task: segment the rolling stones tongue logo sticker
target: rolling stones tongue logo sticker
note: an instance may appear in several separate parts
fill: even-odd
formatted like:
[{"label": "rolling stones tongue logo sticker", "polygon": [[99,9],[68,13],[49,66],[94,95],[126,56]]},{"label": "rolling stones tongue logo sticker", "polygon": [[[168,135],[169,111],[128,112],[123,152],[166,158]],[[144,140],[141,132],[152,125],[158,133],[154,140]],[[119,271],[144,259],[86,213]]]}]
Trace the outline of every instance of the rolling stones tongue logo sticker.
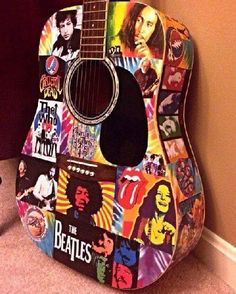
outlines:
[{"label": "rolling stones tongue logo sticker", "polygon": [[127,168],[122,174],[118,182],[119,182],[120,187],[118,193],[118,201],[121,206],[126,209],[132,209],[135,205],[136,204],[140,203],[145,190],[145,186],[147,182],[142,173],[139,169],[135,169]]},{"label": "rolling stones tongue logo sticker", "polygon": [[167,43],[168,51],[167,58],[169,63],[170,63],[173,65],[178,65],[181,61],[183,54],[183,41],[178,31],[172,28],[169,28],[167,32],[167,39],[168,45]]}]

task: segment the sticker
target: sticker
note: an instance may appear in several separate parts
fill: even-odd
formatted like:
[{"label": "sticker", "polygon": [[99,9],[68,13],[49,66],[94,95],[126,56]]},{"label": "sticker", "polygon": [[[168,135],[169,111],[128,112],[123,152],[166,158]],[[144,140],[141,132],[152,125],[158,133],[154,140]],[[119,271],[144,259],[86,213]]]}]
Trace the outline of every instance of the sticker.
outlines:
[{"label": "sticker", "polygon": [[143,58],[140,62],[139,67],[134,73],[134,75],[140,87],[140,89],[142,93],[143,98],[152,98],[155,92],[159,85],[160,78],[153,67],[152,62],[151,60],[147,58]]},{"label": "sticker", "polygon": [[179,158],[187,158],[188,156],[188,155],[184,142],[182,138],[178,138],[180,139],[176,139],[167,141],[164,142],[165,150],[166,150],[169,161],[169,162],[173,162],[177,160]]},{"label": "sticker", "polygon": [[69,62],[77,57],[79,53],[80,49],[80,41],[82,18],[82,6],[78,6],[76,10],[64,10],[59,11],[49,18],[44,27],[42,33],[40,41],[39,50],[39,55],[53,55],[59,57],[65,61]]},{"label": "sticker", "polygon": [[175,237],[176,228],[175,230],[175,214],[172,191],[171,188],[170,183],[164,180],[162,180],[155,183],[155,184],[149,191],[143,202],[143,203],[139,210],[139,214],[136,220],[133,232],[131,237],[141,243],[146,245],[151,244],[157,248],[164,251],[164,252],[171,253],[174,246],[176,242]]},{"label": "sticker", "polygon": [[186,70],[177,67],[169,66],[165,66],[163,79],[162,88],[163,89],[178,91],[181,91],[183,87],[186,71]]},{"label": "sticker", "polygon": [[178,116],[159,116],[158,119],[159,126],[160,132],[162,139],[168,139],[172,138],[181,137],[181,131],[180,127],[179,120]]},{"label": "sticker", "polygon": [[16,199],[20,200],[47,210],[50,211],[54,211],[56,201],[57,185],[57,170],[54,164],[38,159],[26,156],[22,156],[22,157],[19,163],[16,182]]},{"label": "sticker", "polygon": [[130,268],[124,265],[125,264],[121,264],[114,262],[113,263],[112,282],[112,287],[118,288],[121,289],[127,289],[136,288],[137,282],[136,283],[137,277],[135,277],[135,272],[133,272],[132,268]]},{"label": "sticker", "polygon": [[167,28],[166,35],[167,48],[166,49],[166,56],[165,63],[177,67],[185,69],[191,69],[193,64],[193,47],[191,37],[188,30],[184,25],[169,17],[165,15],[166,24]]},{"label": "sticker", "polygon": [[54,225],[54,214],[47,211],[31,205],[23,201],[17,200],[17,205],[19,214],[22,222],[26,230],[30,237],[36,245],[39,248],[43,251],[49,256],[52,257],[53,253],[53,247]]},{"label": "sticker", "polygon": [[27,230],[27,231],[32,239],[37,241],[43,239],[45,236],[46,231],[47,227],[46,220],[44,215],[39,208],[35,207],[30,207],[27,211],[24,220]]},{"label": "sticker", "polygon": [[54,251],[53,256],[56,260],[60,261],[70,267],[88,275],[94,276],[94,273],[92,263],[92,249],[93,231],[94,231],[93,227],[69,218],[61,214],[56,214],[55,226],[54,245]]},{"label": "sticker", "polygon": [[177,114],[179,113],[179,109],[181,101],[182,94],[180,93],[176,93],[161,91],[159,95],[158,102],[159,102],[158,109],[158,113],[166,115]]},{"label": "sticker", "polygon": [[39,60],[40,70],[39,90],[39,94],[40,94],[39,98],[44,99],[49,99],[53,100],[62,101],[63,97],[63,88],[64,74],[65,66],[63,61],[58,58],[54,56],[41,56]]},{"label": "sticker", "polygon": [[68,143],[67,143],[70,155],[89,160],[91,160],[94,156],[96,150],[97,144],[96,135],[96,131],[97,127],[95,126],[89,126],[75,122],[74,122],[71,128],[68,139]]},{"label": "sticker", "polygon": [[149,285],[155,281],[165,272],[169,265],[172,259],[172,255],[162,251],[156,249],[151,246],[147,246],[141,245],[140,248],[139,271],[138,269],[138,288],[142,288],[148,285]]},{"label": "sticker", "polygon": [[157,176],[165,176],[166,170],[164,162],[163,156],[159,154],[146,154],[143,161],[143,166],[147,174],[149,174]]},{"label": "sticker", "polygon": [[181,63],[183,56],[184,49],[184,45],[183,41],[179,32],[173,28],[169,27],[166,34],[167,45],[167,49],[166,62],[172,64],[170,65],[177,66]]},{"label": "sticker", "polygon": [[54,162],[56,161],[56,155],[59,151],[61,131],[62,109],[62,103],[58,102],[42,100],[39,99],[37,108],[35,116],[22,151],[22,153],[36,157],[46,160]]},{"label": "sticker", "polygon": [[122,52],[123,56],[144,57],[146,56],[161,59],[163,54],[164,40],[162,26],[157,11],[151,7],[140,3],[110,3],[108,15],[109,15],[108,24],[108,46],[110,55]]},{"label": "sticker", "polygon": [[188,212],[184,211],[185,214],[183,215],[181,223],[179,227],[179,235],[176,250],[175,256],[175,260],[177,260],[188,254],[194,247],[197,243],[201,235],[204,222],[204,199],[203,194],[198,194],[180,203],[181,212],[183,212],[183,205],[184,207],[188,206]]},{"label": "sticker", "polygon": [[115,201],[115,208],[113,214],[113,224],[114,231],[121,235],[125,237],[130,237],[134,223],[135,216],[137,216],[138,210],[145,196],[147,187],[146,188],[147,180],[144,173],[138,168],[119,168],[117,174],[117,181]]},{"label": "sticker", "polygon": [[101,229],[94,226],[72,218],[69,218],[65,215],[56,212],[54,243],[54,250],[53,257],[57,260],[78,271],[86,274],[94,278],[102,283],[107,283],[115,287],[122,288],[129,288],[137,286],[138,265],[139,255],[139,245],[137,242],[128,240]]},{"label": "sticker", "polygon": [[176,176],[180,189],[185,196],[188,197],[192,196],[195,191],[195,183],[194,179],[195,177],[194,170],[191,159],[187,158],[189,159],[178,159],[175,165],[175,170]]}]

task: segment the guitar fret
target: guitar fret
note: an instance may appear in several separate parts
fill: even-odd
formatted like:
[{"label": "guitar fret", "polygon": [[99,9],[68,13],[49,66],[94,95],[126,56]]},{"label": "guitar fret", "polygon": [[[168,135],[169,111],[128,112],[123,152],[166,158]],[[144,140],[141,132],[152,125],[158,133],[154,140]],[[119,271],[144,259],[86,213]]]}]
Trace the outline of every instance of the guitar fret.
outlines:
[{"label": "guitar fret", "polygon": [[92,20],[84,20],[83,23],[92,22],[100,22],[100,21],[104,22],[104,20],[102,19],[94,19]]},{"label": "guitar fret", "polygon": [[[108,10],[97,10],[95,11],[84,11],[83,14],[90,14],[102,12],[106,12]],[[105,21],[105,20],[104,19],[104,21]]]},{"label": "guitar fret", "polygon": [[106,9],[106,3],[104,2],[105,3],[101,3],[97,2],[99,3],[84,3],[84,10],[85,12],[89,11],[93,11],[102,10]]},{"label": "guitar fret", "polygon": [[82,56],[88,53],[91,54],[95,54],[93,55],[100,54],[104,54],[104,52],[100,50],[88,50],[86,51],[81,51]]},{"label": "guitar fret", "polygon": [[84,29],[86,28],[83,28],[83,31],[97,31],[102,29],[100,28],[91,28],[93,29],[88,28]]},{"label": "guitar fret", "polygon": [[91,19],[95,20],[97,19],[105,21],[106,15],[106,11],[100,11],[96,12],[88,12],[83,15],[83,22],[86,21],[90,21]]},{"label": "guitar fret", "polygon": [[[91,32],[93,33],[93,35],[89,34],[85,35],[84,36],[90,38],[90,36],[94,38],[96,38],[100,37],[105,38],[104,32],[96,31]],[[84,34],[87,33],[89,32],[84,32]],[[83,36],[81,37],[83,38]],[[96,33],[98,34],[95,34]]]},{"label": "guitar fret", "polygon": [[83,42],[81,42],[81,46],[90,45],[104,45],[105,43],[105,41],[103,37],[101,40],[91,39],[87,39]]},{"label": "guitar fret", "polygon": [[105,29],[105,23],[103,22],[97,22],[91,21],[89,22],[83,23],[83,30],[87,30],[90,29],[94,30],[101,29]]},{"label": "guitar fret", "polygon": [[83,39],[81,40],[86,39],[104,39],[104,37],[102,36],[96,36],[98,37],[94,36],[83,36]]},{"label": "guitar fret", "polygon": [[[102,44],[82,44],[81,47],[84,47],[89,48],[91,46],[95,46],[99,48],[100,47],[102,47]],[[89,46],[88,47],[88,45],[89,45]]]},{"label": "guitar fret", "polygon": [[81,52],[80,57],[82,59],[103,59],[104,57],[104,53],[102,52]]},{"label": "guitar fret", "polygon": [[83,53],[103,53],[104,46],[102,45],[97,46],[99,45],[92,46],[90,45],[88,46],[82,46],[81,51]]},{"label": "guitar fret", "polygon": [[88,1],[84,0],[84,4],[91,3],[105,3],[108,1],[105,0],[104,2],[103,0],[97,1],[98,0],[91,1],[93,0]]}]

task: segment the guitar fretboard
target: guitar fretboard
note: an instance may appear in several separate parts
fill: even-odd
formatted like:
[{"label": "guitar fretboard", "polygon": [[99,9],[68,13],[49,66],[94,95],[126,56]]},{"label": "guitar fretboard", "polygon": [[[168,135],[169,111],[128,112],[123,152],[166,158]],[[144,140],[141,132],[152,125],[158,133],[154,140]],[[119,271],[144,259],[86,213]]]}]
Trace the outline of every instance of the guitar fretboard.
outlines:
[{"label": "guitar fretboard", "polygon": [[103,59],[105,56],[106,29],[106,24],[108,1],[106,0],[84,0],[83,5],[83,10],[82,31],[80,49],[80,58],[89,59]]}]

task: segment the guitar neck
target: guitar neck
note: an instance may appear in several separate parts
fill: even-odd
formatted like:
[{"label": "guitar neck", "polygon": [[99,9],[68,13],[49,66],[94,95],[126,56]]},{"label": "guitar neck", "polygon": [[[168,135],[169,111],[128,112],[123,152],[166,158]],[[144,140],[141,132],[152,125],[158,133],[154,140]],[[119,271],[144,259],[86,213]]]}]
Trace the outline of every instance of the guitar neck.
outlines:
[{"label": "guitar neck", "polygon": [[105,59],[106,32],[107,27],[106,23],[108,8],[108,0],[84,0],[83,5],[83,12],[82,29],[80,51],[80,59]]}]

